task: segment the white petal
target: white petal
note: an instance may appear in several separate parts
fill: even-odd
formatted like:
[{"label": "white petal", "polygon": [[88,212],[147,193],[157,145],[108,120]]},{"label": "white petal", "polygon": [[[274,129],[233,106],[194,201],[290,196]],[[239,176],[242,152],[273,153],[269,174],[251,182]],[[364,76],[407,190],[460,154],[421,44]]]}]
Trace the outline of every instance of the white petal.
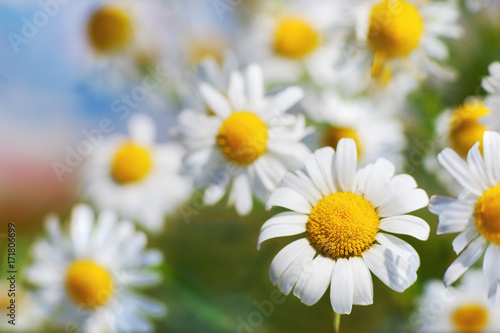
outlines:
[{"label": "white petal", "polygon": [[215,114],[221,118],[227,118],[231,113],[231,109],[227,99],[218,91],[210,85],[201,82],[200,87],[200,91],[206,103],[209,107]]},{"label": "white petal", "polygon": [[226,193],[227,187],[229,183],[230,177],[228,173],[219,172],[221,173],[215,173],[212,180],[212,183],[205,189],[203,198],[206,205],[213,205],[220,201],[220,200],[224,195]]},{"label": "white petal", "polygon": [[83,205],[79,205],[73,208],[71,220],[70,235],[74,250],[76,256],[81,256],[85,255],[88,248],[88,244],[94,221],[94,214],[92,210],[89,206]]},{"label": "white petal", "polygon": [[235,195],[235,206],[238,213],[243,216],[249,214],[252,208],[252,193],[250,184],[247,173],[242,173],[236,177],[233,181],[232,191]]},{"label": "white petal", "polygon": [[445,211],[447,209],[447,205],[451,203],[456,201],[456,199],[452,198],[433,195],[430,199],[429,205],[428,208],[430,212],[436,215],[438,215]]},{"label": "white petal", "polygon": [[308,240],[306,238],[302,238],[291,243],[284,247],[274,258],[271,264],[269,273],[271,281],[275,285],[283,274],[286,269],[292,264],[305,249],[311,247]]},{"label": "white petal", "polygon": [[353,272],[348,260],[344,258],[341,258],[336,260],[332,275],[331,284],[331,290],[330,298],[332,307],[335,312],[339,314],[350,314],[352,309],[354,288],[353,285]]},{"label": "white petal", "polygon": [[356,171],[357,163],[357,151],[355,141],[351,139],[342,138],[339,142],[337,146],[336,163],[336,168],[337,180],[340,187],[342,191],[347,192],[354,192],[355,188]]},{"label": "white petal", "polygon": [[233,71],[231,74],[229,86],[228,91],[228,97],[232,104],[235,111],[241,111],[245,108],[245,104],[244,83],[242,75],[239,71]]},{"label": "white petal", "polygon": [[272,238],[288,236],[295,235],[306,232],[306,225],[301,223],[299,224],[289,223],[291,224],[277,224],[266,227],[261,229],[258,240],[258,244],[260,244],[267,240]]},{"label": "white petal", "polygon": [[470,169],[466,162],[455,152],[449,148],[445,148],[442,152],[438,154],[438,160],[441,165],[455,178],[460,185],[474,193],[478,195],[482,195],[482,190],[477,179]]},{"label": "white petal", "polygon": [[253,64],[248,67],[246,75],[247,81],[247,90],[248,102],[251,109],[254,110],[258,109],[264,98],[264,86],[263,75],[261,67],[257,65]]},{"label": "white petal", "polygon": [[473,147],[471,147],[469,151],[467,156],[467,160],[468,164],[471,169],[472,173],[476,175],[482,189],[486,189],[490,187],[490,186],[495,184],[489,184],[488,177],[486,173],[485,164],[482,157],[480,150],[479,152],[479,147],[480,143],[476,142]]},{"label": "white petal", "polygon": [[473,239],[479,235],[479,233],[476,226],[474,221],[472,219],[471,222],[468,227],[462,232],[460,234],[456,236],[452,243],[453,249],[454,250],[456,254],[460,254],[463,250]]},{"label": "white petal", "polygon": [[312,260],[316,252],[315,249],[308,245],[303,251],[290,265],[283,273],[279,279],[277,283],[278,288],[286,295],[288,295],[297,281],[299,277],[304,269]]},{"label": "white petal", "polygon": [[330,258],[325,257],[319,254],[315,259],[306,266],[300,276],[294,289],[294,294],[305,304],[310,306],[318,302],[319,300],[324,294],[330,284],[330,283],[335,262]]},{"label": "white petal", "polygon": [[425,191],[421,189],[414,189],[400,194],[400,195],[395,197],[389,202],[385,203],[377,209],[377,212],[380,217],[387,217],[404,214],[427,206],[429,199]]},{"label": "white petal", "polygon": [[366,177],[366,181],[364,195],[368,198],[374,197],[382,185],[389,179],[394,176],[395,168],[394,164],[383,158],[379,158],[373,165],[370,169],[369,173]]},{"label": "white petal", "polygon": [[365,197],[374,207],[378,207],[383,205],[387,202],[392,201],[394,197],[398,197],[400,194],[416,188],[417,188],[417,184],[413,177],[409,175],[405,174],[401,174],[393,177],[387,181],[384,185],[380,187],[378,191],[374,192],[371,196],[365,195]]},{"label": "white petal", "polygon": [[281,184],[282,187],[287,187],[299,193],[312,205],[314,205],[323,198],[323,195],[319,192],[318,188],[314,185],[310,178],[306,176],[299,170],[296,175],[290,172],[287,173],[284,177]]},{"label": "white petal", "polygon": [[417,277],[416,272],[416,268],[401,257],[394,254],[394,252],[380,245],[376,244],[363,253],[362,257],[367,267],[385,284],[392,289],[398,292],[402,292],[415,282]]},{"label": "white petal", "polygon": [[488,300],[490,304],[494,305],[496,298],[499,280],[500,278],[500,248],[494,244],[490,244],[486,250],[484,257],[483,264],[483,270],[485,282],[488,292]]},{"label": "white petal", "polygon": [[500,183],[500,136],[497,132],[485,131],[483,138],[483,153],[486,171],[490,181],[492,184],[496,184]]},{"label": "white petal", "polygon": [[459,278],[466,272],[469,267],[477,261],[484,251],[486,246],[486,240],[482,237],[478,237],[468,245],[468,246],[458,257],[450,266],[445,273],[443,280],[446,285],[448,286],[455,282]]},{"label": "white petal", "polygon": [[309,214],[311,211],[312,207],[302,195],[291,189],[287,188],[279,188],[273,192],[266,204],[266,209],[269,210],[274,206],[278,206],[292,210],[300,213]]},{"label": "white petal", "polygon": [[154,143],[156,138],[156,127],[151,117],[147,116],[143,114],[133,114],[128,123],[128,131],[131,139],[135,142],[141,144],[146,144],[146,145]]},{"label": "white petal", "polygon": [[410,215],[400,215],[398,216],[394,216],[382,219],[380,222],[379,227],[382,230],[393,233],[409,235],[414,237],[420,240],[427,240],[429,235],[430,230],[430,226],[422,219],[418,217]]},{"label": "white petal", "polygon": [[376,240],[385,248],[393,252],[395,263],[401,260],[398,258],[404,258],[404,261],[416,270],[420,265],[420,259],[418,254],[414,248],[411,245],[395,236],[383,233],[378,233],[376,236]]},{"label": "white petal", "polygon": [[322,196],[326,196],[332,193],[336,192],[333,176],[332,169],[332,165],[334,156],[334,152],[333,148],[329,147],[325,147],[317,150],[312,154],[307,157],[304,162],[305,163],[305,167],[309,176],[315,185],[321,192]]},{"label": "white petal", "polygon": [[353,304],[360,305],[368,305],[373,303],[373,283],[371,275],[369,271],[362,258],[358,257],[351,257],[349,260],[351,267],[353,275]]},{"label": "white petal", "polygon": [[283,113],[289,109],[303,98],[304,94],[302,88],[296,86],[292,86],[286,88],[272,97],[270,106],[274,112],[279,114]]}]

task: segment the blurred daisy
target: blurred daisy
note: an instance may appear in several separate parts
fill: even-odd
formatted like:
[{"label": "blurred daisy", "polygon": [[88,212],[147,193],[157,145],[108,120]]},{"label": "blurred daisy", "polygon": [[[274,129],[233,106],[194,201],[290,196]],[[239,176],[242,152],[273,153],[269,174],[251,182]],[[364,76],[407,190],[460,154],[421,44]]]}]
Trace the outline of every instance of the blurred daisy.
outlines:
[{"label": "blurred daisy", "polygon": [[[101,73],[111,78],[112,85],[118,85],[124,73],[133,78],[140,77],[140,69],[157,63],[166,51],[169,39],[165,17],[166,7],[157,1],[151,0],[138,1],[128,0],[93,0],[79,5],[83,7],[74,8],[74,12],[66,17],[67,21],[66,26],[70,27],[69,32],[73,34],[69,47],[75,59],[88,70],[99,69],[107,70]],[[74,38],[76,33],[79,38]]]},{"label": "blurred daisy", "polygon": [[496,332],[500,331],[500,306],[493,308],[488,304],[486,294],[484,290],[484,280],[481,271],[469,271],[463,278],[459,287],[455,288],[450,286],[446,288],[441,281],[431,281],[426,284],[424,293],[419,305],[419,310],[416,316],[420,325],[419,332]]},{"label": "blurred daisy", "polygon": [[132,223],[118,220],[113,211],[104,211],[98,216],[96,224],[94,214],[89,206],[79,205],[73,209],[68,235],[63,234],[57,217],[52,216],[47,219],[48,238],[37,242],[32,250],[35,261],[26,273],[29,281],[39,287],[37,299],[51,315],[57,314],[58,323],[65,324],[75,323],[84,332],[112,332],[151,331],[153,326],[142,316],[147,315],[161,316],[165,311],[164,307],[160,304],[137,295],[134,291],[134,287],[147,285],[159,281],[158,275],[150,271],[152,266],[161,263],[162,259],[159,252],[145,249],[147,238],[142,232],[136,232]]},{"label": "blurred daisy", "polygon": [[409,175],[394,175],[395,169],[393,164],[382,158],[356,172],[357,152],[355,142],[351,139],[341,139],[336,152],[330,147],[321,148],[306,158],[305,169],[290,173],[285,176],[280,187],[272,194],[267,203],[267,208],[278,206],[292,210],[274,216],[263,225],[258,240],[258,246],[268,239],[305,233],[305,237],[291,243],[278,253],[271,264],[270,277],[283,293],[288,294],[294,287],[294,294],[306,305],[315,305],[330,285],[330,298],[333,310],[340,314],[350,314],[353,305],[367,305],[373,303],[373,285],[370,271],[388,286],[398,292],[402,292],[415,282],[420,261],[417,252],[407,243],[388,233],[405,234],[423,240],[428,239],[429,225],[423,220],[413,215],[402,215],[426,206],[428,202],[427,194],[422,189],[418,189],[415,180]]},{"label": "blurred daisy", "polygon": [[256,194],[260,200],[266,200],[268,195],[277,185],[287,169],[300,167],[304,156],[310,152],[300,140],[308,133],[305,128],[305,121],[303,117],[290,115],[284,113],[302,98],[303,92],[299,87],[289,87],[273,96],[265,97],[261,67],[252,65],[247,68],[245,79],[237,70],[232,72],[227,92],[219,92],[211,85],[204,83],[200,84],[200,90],[208,108],[213,111],[213,116],[187,109],[181,112],[179,119],[181,126],[180,131],[189,150],[184,160],[185,171],[196,175],[196,184],[201,187],[208,185],[204,193],[204,203],[210,205],[217,203],[229,189],[229,204],[234,203],[239,214],[244,215],[252,210],[252,193]]},{"label": "blurred daisy", "polygon": [[377,81],[386,82],[398,76],[399,72],[406,72],[421,80],[432,74],[438,77],[448,79],[453,77],[453,73],[439,64],[448,57],[448,51],[445,44],[441,41],[441,37],[458,38],[461,33],[461,28],[456,24],[460,14],[455,0],[440,1],[410,0],[365,0],[353,7],[354,23],[350,35],[346,40],[346,47],[351,55],[345,58],[344,70],[358,76],[358,82],[367,82],[373,76]]},{"label": "blurred daisy", "polygon": [[483,79],[482,84],[483,88],[489,93],[488,97],[486,99],[486,105],[492,112],[488,115],[481,119],[481,122],[491,128],[497,131],[500,131],[500,62],[495,62],[489,66],[489,70],[490,76]]},{"label": "blurred daisy", "polygon": [[162,228],[165,216],[175,211],[178,206],[190,196],[192,189],[191,181],[187,178],[179,175],[182,156],[184,152],[181,147],[173,143],[155,144],[156,130],[152,119],[145,115],[137,114],[130,118],[128,125],[129,136],[118,135],[105,138],[88,161],[85,171],[85,197],[89,200],[99,209],[111,208],[117,211],[121,216],[138,222],[147,229],[156,231]]},{"label": "blurred daisy", "polygon": [[405,147],[405,138],[403,134],[403,126],[396,118],[379,112],[378,107],[375,103],[368,99],[359,98],[350,100],[341,98],[338,94],[326,91],[318,97],[309,94],[302,104],[308,114],[312,119],[327,126],[324,131],[318,131],[318,147],[329,146],[336,149],[338,143],[341,138],[352,138],[356,143],[359,161],[362,165],[373,162],[381,156],[396,164],[401,162],[400,152]]},{"label": "blurred daisy", "polygon": [[439,216],[438,234],[461,232],[453,241],[453,249],[459,256],[447,270],[444,276],[444,281],[447,286],[453,283],[472,265],[485,253],[483,263],[483,270],[489,301],[493,303],[495,301],[500,274],[500,211],[500,135],[495,132],[485,131],[483,138],[483,155],[481,155],[478,142],[471,148],[465,161],[455,152],[449,148],[444,149],[438,156],[439,163],[453,176],[463,189],[457,199],[437,196],[432,196],[429,210]]},{"label": "blurred daisy", "polygon": [[338,56],[339,45],[334,28],[342,25],[343,15],[349,5],[339,1],[315,1],[313,6],[309,1],[295,0],[286,4],[275,2],[266,3],[267,7],[255,16],[248,39],[244,39],[242,55],[251,55],[249,59],[259,61],[263,68],[266,78],[266,82],[279,83],[286,83],[295,82],[308,76],[320,81],[332,75],[334,70],[329,64]]}]

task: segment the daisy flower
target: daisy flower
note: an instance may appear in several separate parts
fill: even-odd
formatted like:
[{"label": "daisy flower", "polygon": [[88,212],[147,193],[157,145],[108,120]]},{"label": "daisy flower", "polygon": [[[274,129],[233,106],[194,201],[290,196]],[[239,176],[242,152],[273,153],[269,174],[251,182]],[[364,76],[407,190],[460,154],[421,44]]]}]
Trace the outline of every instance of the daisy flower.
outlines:
[{"label": "daisy flower", "polygon": [[118,220],[117,215],[112,211],[104,211],[95,219],[94,214],[90,207],[78,204],[72,211],[68,234],[62,232],[58,218],[52,215],[46,220],[48,238],[37,242],[33,249],[34,262],[27,272],[27,280],[38,287],[37,295],[38,301],[51,316],[56,315],[59,323],[64,324],[74,323],[84,332],[111,332],[152,331],[151,324],[142,316],[147,315],[162,316],[165,311],[163,305],[138,295],[133,291],[134,287],[147,285],[159,281],[158,275],[150,271],[152,266],[161,263],[162,259],[160,252],[144,249],[147,241],[145,234],[136,231],[132,223]]},{"label": "daisy flower", "polygon": [[208,115],[197,111],[186,109],[179,115],[180,133],[189,149],[184,161],[185,172],[194,174],[196,178],[195,183],[200,187],[208,185],[204,193],[204,201],[208,206],[217,203],[229,188],[229,204],[234,203],[239,214],[244,215],[252,210],[252,193],[265,202],[268,195],[278,184],[287,169],[301,167],[303,159],[310,151],[300,140],[308,133],[305,127],[304,117],[286,114],[287,110],[302,98],[303,92],[299,87],[289,87],[273,96],[264,97],[262,72],[259,66],[249,65],[245,77],[237,71],[232,72],[227,92],[220,92],[207,83],[200,84],[200,90],[207,107],[211,109],[214,115]]},{"label": "daisy flower", "polygon": [[266,207],[280,206],[292,210],[274,216],[263,225],[258,240],[258,247],[268,239],[305,233],[305,237],[295,240],[280,251],[271,263],[270,276],[273,283],[286,295],[294,288],[294,294],[306,305],[315,305],[330,285],[330,299],[333,310],[339,314],[350,314],[353,305],[367,305],[373,303],[373,286],[370,271],[389,287],[398,292],[402,292],[415,282],[420,261],[417,253],[408,243],[388,233],[405,234],[423,240],[428,239],[429,227],[425,221],[415,216],[405,214],[428,205],[428,196],[422,189],[418,189],[415,180],[409,175],[394,175],[395,169],[393,164],[383,158],[356,171],[357,151],[354,139],[341,139],[336,152],[330,147],[321,148],[306,158],[305,169],[286,174],[280,186],[270,197]]},{"label": "daisy flower", "polygon": [[302,104],[307,114],[314,120],[325,126],[324,131],[318,130],[318,147],[329,146],[335,149],[341,138],[352,138],[356,143],[360,164],[364,165],[377,159],[381,156],[398,165],[402,160],[400,154],[405,145],[405,139],[401,122],[394,117],[377,112],[378,107],[372,100],[364,98],[348,99],[341,98],[338,94],[329,91],[325,91],[318,97],[310,93]]},{"label": "daisy flower", "polygon": [[500,62],[495,62],[489,66],[489,70],[490,76],[483,79],[482,84],[483,88],[489,93],[488,97],[486,99],[486,104],[492,112],[488,115],[481,119],[482,123],[487,125],[494,130],[499,131],[500,129]]},{"label": "daisy flower", "polygon": [[113,85],[118,85],[124,73],[129,77],[136,78],[141,78],[141,69],[157,63],[168,49],[169,40],[167,30],[168,26],[164,17],[167,8],[159,2],[152,0],[137,1],[129,0],[94,0],[83,3],[73,9],[66,18],[66,26],[70,35],[69,50],[74,53],[70,56],[78,61],[79,67],[83,64],[85,69],[93,73],[109,76]]},{"label": "daisy flower", "polygon": [[493,308],[488,304],[487,297],[483,287],[484,282],[482,272],[474,270],[465,274],[459,287],[445,287],[441,281],[431,281],[426,284],[424,294],[420,301],[418,313],[412,317],[419,325],[419,332],[496,332],[500,331],[500,306]]},{"label": "daisy flower", "polygon": [[173,213],[178,206],[190,196],[192,189],[192,181],[179,175],[182,156],[184,152],[182,148],[176,144],[170,143],[159,144],[155,143],[156,130],[152,119],[145,115],[137,114],[130,118],[128,125],[129,136],[119,135],[106,137],[101,144],[96,147],[94,152],[87,162],[84,172],[85,179],[84,192],[85,197],[99,209],[114,209],[123,217],[136,221],[149,230],[156,231],[162,228],[165,215]]},{"label": "daisy flower", "polygon": [[461,33],[461,29],[457,24],[459,13],[455,0],[440,1],[410,0],[364,0],[358,5],[352,7],[353,25],[346,39],[346,47],[351,55],[345,58],[344,70],[358,76],[358,82],[367,82],[373,77],[386,81],[398,76],[399,72],[406,72],[420,80],[426,78],[430,73],[442,78],[452,78],[454,73],[438,64],[448,57],[448,51],[445,44],[441,41],[441,37],[458,38]]},{"label": "daisy flower", "polygon": [[471,148],[465,161],[454,151],[449,148],[444,149],[438,156],[438,161],[456,180],[464,188],[457,199],[437,196],[432,196],[429,210],[439,216],[438,234],[461,232],[453,241],[453,249],[459,256],[447,270],[444,276],[445,285],[450,285],[463,275],[481,256],[485,252],[483,263],[484,278],[490,302],[494,303],[500,276],[500,226],[499,222],[500,214],[500,157],[499,153],[500,141],[500,136],[497,132],[484,131],[482,155],[480,151],[478,142]]},{"label": "daisy flower", "polygon": [[329,65],[338,55],[340,48],[335,28],[341,26],[348,4],[341,1],[315,1],[313,6],[309,1],[294,0],[285,4],[277,2],[266,2],[267,6],[254,16],[254,20],[251,26],[248,38],[244,39],[244,45],[242,45],[242,54],[249,55],[251,60],[257,60],[263,67],[267,82],[279,83],[294,82],[308,76],[314,80],[322,82],[327,78],[334,75],[334,69]]}]

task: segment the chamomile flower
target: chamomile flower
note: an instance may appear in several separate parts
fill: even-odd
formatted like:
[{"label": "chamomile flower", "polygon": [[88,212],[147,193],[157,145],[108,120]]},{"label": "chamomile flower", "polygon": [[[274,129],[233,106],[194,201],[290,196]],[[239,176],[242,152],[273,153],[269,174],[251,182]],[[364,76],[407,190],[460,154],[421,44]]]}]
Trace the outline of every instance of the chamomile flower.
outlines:
[{"label": "chamomile flower", "polygon": [[100,209],[114,209],[122,216],[137,222],[149,230],[156,231],[162,228],[165,215],[172,213],[191,194],[192,186],[191,180],[179,175],[183,150],[179,145],[172,143],[159,144],[155,143],[156,130],[152,119],[144,115],[136,114],[130,118],[128,125],[129,136],[117,135],[108,137],[98,146],[86,165],[84,196]]},{"label": "chamomile flower", "polygon": [[95,219],[94,214],[90,207],[78,204],[72,211],[68,234],[62,231],[58,218],[53,215],[47,219],[48,238],[36,243],[33,250],[34,262],[27,272],[27,279],[39,288],[36,295],[42,307],[62,324],[74,324],[84,332],[109,332],[152,331],[151,324],[142,316],[147,315],[161,316],[166,311],[161,304],[138,295],[134,292],[133,288],[157,282],[159,277],[150,268],[162,261],[161,254],[153,250],[144,250],[147,240],[144,234],[136,231],[131,222],[119,221],[114,211],[104,211]]},{"label": "chamomile flower", "polygon": [[305,128],[305,121],[303,117],[285,114],[287,110],[302,98],[303,92],[299,87],[289,87],[273,96],[264,97],[262,72],[259,66],[249,65],[245,77],[237,71],[232,71],[228,91],[220,92],[210,85],[205,83],[200,84],[200,90],[208,108],[212,109],[213,115],[207,115],[202,112],[186,109],[179,115],[180,133],[189,149],[184,161],[185,172],[195,174],[197,185],[201,187],[208,185],[204,193],[204,202],[208,205],[217,203],[229,188],[229,202],[234,203],[238,212],[243,215],[249,213],[252,208],[252,195],[255,194],[261,200],[266,200],[268,195],[278,184],[287,169],[300,167],[304,156],[310,152],[300,140],[308,133]]},{"label": "chamomile flower", "polygon": [[489,70],[490,76],[483,79],[482,84],[483,87],[489,94],[485,101],[487,106],[491,110],[491,114],[487,115],[481,119],[481,122],[488,125],[493,130],[500,131],[500,62],[495,62],[489,66]]},{"label": "chamomile flower", "polygon": [[316,1],[313,6],[309,1],[294,0],[287,3],[270,2],[266,3],[267,8],[263,8],[261,12],[255,16],[248,39],[244,39],[243,54],[250,54],[252,60],[256,60],[262,65],[266,78],[266,82],[279,83],[291,83],[308,76],[314,80],[321,82],[333,75],[334,69],[328,66],[338,55],[340,49],[337,35],[332,30],[342,25],[342,21],[345,17],[344,13],[349,5],[340,1]]},{"label": "chamomile flower", "polygon": [[495,132],[485,131],[482,144],[482,156],[480,151],[478,142],[470,149],[466,161],[450,148],[444,149],[438,156],[439,163],[453,176],[463,189],[457,199],[437,196],[432,196],[429,210],[439,216],[438,234],[461,232],[453,241],[453,249],[459,256],[449,267],[444,276],[445,285],[450,285],[463,275],[484,253],[483,270],[489,301],[493,303],[496,297],[500,274],[500,154],[500,135]]},{"label": "chamomile flower", "polygon": [[496,332],[500,331],[500,305],[493,308],[488,304],[487,296],[483,287],[484,280],[481,272],[474,270],[465,274],[459,286],[455,288],[451,286],[445,287],[441,281],[431,281],[426,284],[424,294],[420,301],[418,313],[413,318],[419,321],[419,332]]},{"label": "chamomile flower", "polygon": [[104,74],[112,80],[105,80],[113,85],[119,85],[118,81],[123,80],[123,73],[132,78],[140,77],[140,69],[157,63],[166,51],[169,39],[166,22],[164,15],[166,8],[160,2],[152,0],[139,1],[127,0],[122,1],[116,0],[93,0],[79,5],[67,18],[67,27],[75,27],[68,30],[72,35],[69,49],[74,53],[72,58],[77,59],[80,65],[91,73]]},{"label": "chamomile flower", "polygon": [[406,72],[421,80],[432,74],[438,77],[448,79],[453,77],[453,73],[438,63],[448,58],[448,51],[441,37],[458,38],[462,32],[457,23],[459,13],[455,0],[437,1],[430,2],[423,0],[364,0],[359,5],[353,6],[354,24],[351,31],[346,39],[346,45],[352,55],[346,58],[344,69],[353,75],[357,75],[357,81],[361,82],[360,87],[364,87],[371,78],[375,78],[384,82],[398,76],[399,72]]},{"label": "chamomile flower", "polygon": [[393,164],[383,158],[356,171],[357,149],[353,139],[341,139],[336,152],[330,147],[319,149],[305,159],[305,169],[286,174],[279,188],[272,194],[267,203],[267,208],[278,206],[292,210],[274,216],[263,225],[258,240],[258,246],[268,239],[301,234],[306,236],[289,244],[279,252],[271,263],[270,277],[283,293],[288,294],[294,288],[294,293],[305,305],[313,305],[319,300],[330,286],[330,298],[333,310],[341,315],[350,313],[353,305],[367,305],[373,303],[373,285],[370,271],[389,287],[400,293],[415,282],[420,261],[417,253],[408,243],[388,233],[405,234],[423,240],[428,239],[429,227],[425,221],[407,213],[426,206],[428,202],[427,194],[422,189],[418,189],[415,180],[409,175],[394,175],[395,169]]},{"label": "chamomile flower", "polygon": [[308,115],[314,120],[326,126],[324,131],[318,130],[318,147],[329,146],[335,149],[341,138],[352,138],[356,143],[360,164],[364,165],[377,159],[383,157],[396,164],[401,162],[401,151],[405,145],[405,139],[401,122],[394,117],[379,111],[377,106],[372,100],[360,98],[354,99],[343,99],[338,94],[326,90],[319,96],[309,94],[302,104]]}]

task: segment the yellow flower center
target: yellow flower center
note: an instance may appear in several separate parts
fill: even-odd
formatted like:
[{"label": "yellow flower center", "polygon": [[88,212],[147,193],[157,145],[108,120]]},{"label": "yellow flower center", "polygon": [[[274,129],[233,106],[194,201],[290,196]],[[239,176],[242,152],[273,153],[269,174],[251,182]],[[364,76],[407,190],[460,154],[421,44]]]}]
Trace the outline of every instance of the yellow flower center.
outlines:
[{"label": "yellow flower center", "polygon": [[123,51],[125,49],[131,44],[133,37],[133,22],[129,15],[129,14],[118,8],[106,7],[101,7],[94,12],[91,16],[88,23],[88,37],[91,44],[98,53],[111,53]]},{"label": "yellow flower center", "polygon": [[361,154],[361,146],[356,130],[348,127],[343,127],[332,125],[327,130],[324,139],[324,145],[329,146],[336,149],[339,141],[343,138],[350,138],[354,140],[356,144],[357,148],[358,158]]},{"label": "yellow flower center", "polygon": [[89,260],[80,260],[72,263],[68,269],[66,275],[66,289],[72,300],[79,305],[89,308],[94,309],[103,305],[108,302],[113,292],[114,287],[112,277],[109,272],[102,267]]},{"label": "yellow flower center", "polygon": [[460,307],[455,310],[452,314],[452,320],[453,324],[458,332],[468,333],[477,332],[483,332],[485,329],[489,321],[489,313],[487,309],[483,306],[478,304],[468,304]]},{"label": "yellow flower center", "polygon": [[415,49],[419,43],[423,30],[423,21],[417,8],[412,4],[403,0],[384,0],[374,6],[371,13],[368,36],[368,41],[375,52],[387,57],[402,57],[407,55]]},{"label": "yellow flower center", "polygon": [[477,122],[479,118],[490,113],[482,101],[473,100],[455,109],[452,114],[449,137],[451,148],[463,157],[466,157],[468,152],[473,145],[477,142],[481,143],[480,149],[482,150],[482,139],[486,127]]},{"label": "yellow flower center", "polygon": [[254,114],[249,112],[242,111],[233,114],[224,121],[219,130],[217,137],[217,144],[227,159],[241,165],[246,165],[251,163],[264,154],[267,148],[268,132],[267,126],[259,117]]},{"label": "yellow flower center", "polygon": [[379,229],[379,218],[374,208],[366,199],[353,193],[347,192],[333,193],[325,197],[317,203],[310,213],[306,228],[309,240],[319,253],[323,255],[334,259],[343,258],[347,258],[360,255],[374,244],[376,235]]},{"label": "yellow flower center", "polygon": [[475,207],[475,221],[478,229],[484,238],[500,246],[500,184],[490,188],[486,191],[483,194],[478,200]]},{"label": "yellow flower center", "polygon": [[274,46],[275,52],[284,57],[293,58],[300,58],[306,56],[316,49],[319,44],[320,37],[317,31],[312,27],[310,23],[300,18],[294,17],[284,17],[279,20],[274,39]]},{"label": "yellow flower center", "polygon": [[123,184],[127,184],[139,181],[145,178],[151,170],[152,166],[152,158],[150,153],[146,148],[130,142],[124,144],[117,152],[114,157],[111,166],[111,174],[115,181]]}]

